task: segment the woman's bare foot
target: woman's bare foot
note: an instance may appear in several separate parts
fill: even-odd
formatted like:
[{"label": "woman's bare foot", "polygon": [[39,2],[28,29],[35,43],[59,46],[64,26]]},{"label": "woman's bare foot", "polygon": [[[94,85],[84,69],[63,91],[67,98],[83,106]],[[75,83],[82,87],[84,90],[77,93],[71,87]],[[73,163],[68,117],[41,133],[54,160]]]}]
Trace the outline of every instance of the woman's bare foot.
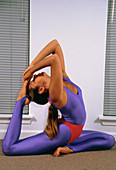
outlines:
[{"label": "woman's bare foot", "polygon": [[60,154],[60,153],[64,153],[68,154],[73,152],[73,150],[67,147],[58,147],[56,151],[55,150],[54,154],[57,158]]}]

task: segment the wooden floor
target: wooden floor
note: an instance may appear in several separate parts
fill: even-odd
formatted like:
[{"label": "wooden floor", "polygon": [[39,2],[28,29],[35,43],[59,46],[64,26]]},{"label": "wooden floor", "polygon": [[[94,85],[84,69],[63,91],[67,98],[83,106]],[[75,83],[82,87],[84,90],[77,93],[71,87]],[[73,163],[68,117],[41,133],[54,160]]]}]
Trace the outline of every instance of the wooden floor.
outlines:
[{"label": "wooden floor", "polygon": [[115,145],[112,149],[108,150],[96,151],[90,151],[86,152],[74,153],[66,155],[61,155],[60,157],[56,157],[51,154],[36,155],[24,156],[5,156],[2,152],[1,146],[2,142],[1,140],[0,143],[0,170],[116,170],[116,143]]}]

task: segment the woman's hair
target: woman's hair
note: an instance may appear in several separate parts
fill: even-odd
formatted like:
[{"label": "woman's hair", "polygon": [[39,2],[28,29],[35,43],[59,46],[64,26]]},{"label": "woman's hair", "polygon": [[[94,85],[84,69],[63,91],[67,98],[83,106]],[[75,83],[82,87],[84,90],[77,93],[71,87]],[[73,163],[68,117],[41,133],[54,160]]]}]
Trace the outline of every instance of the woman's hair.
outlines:
[{"label": "woman's hair", "polygon": [[51,104],[49,107],[48,113],[47,124],[45,128],[45,132],[46,134],[49,138],[50,139],[52,140],[53,139],[56,137],[58,131],[57,126],[58,112],[58,110]]},{"label": "woman's hair", "polygon": [[44,104],[48,103],[49,92],[44,93],[40,94],[38,92],[38,88],[34,89],[32,87],[29,91],[29,89],[27,89],[27,93],[26,94],[27,98],[31,101],[33,101],[38,104],[44,105]]},{"label": "woman's hair", "polygon": [[[52,139],[50,140],[54,139],[56,136],[58,131],[57,127],[58,111],[52,104],[49,106],[48,113],[47,124],[44,131],[45,131],[46,135],[50,138],[48,139]],[[34,101],[35,103],[43,105],[47,103],[48,103],[49,93],[50,92],[46,92],[41,94],[38,93],[38,88],[34,89],[31,88],[30,91],[28,87],[27,86],[27,91],[26,95],[27,97],[30,101]]]}]

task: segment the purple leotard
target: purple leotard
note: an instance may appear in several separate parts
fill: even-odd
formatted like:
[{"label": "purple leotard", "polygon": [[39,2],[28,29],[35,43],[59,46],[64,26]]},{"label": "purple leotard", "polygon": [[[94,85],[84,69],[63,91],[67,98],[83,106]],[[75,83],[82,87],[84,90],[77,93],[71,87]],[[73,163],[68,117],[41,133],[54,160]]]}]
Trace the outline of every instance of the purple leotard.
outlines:
[{"label": "purple leotard", "polygon": [[63,80],[73,85],[77,88],[78,92],[78,94],[76,94],[71,91],[65,87],[64,88],[66,92],[67,96],[67,101],[66,105],[62,108],[59,108],[54,105],[51,100],[50,96],[49,95],[49,100],[51,101],[52,105],[58,109],[59,109],[62,115],[62,120],[59,121],[64,124],[70,129],[71,137],[69,142],[67,143],[69,144],[73,142],[75,140],[81,135],[82,131],[86,118],[86,113],[84,104],[82,96],[82,92],[81,89],[68,78],[63,78]]},{"label": "purple leotard", "polygon": [[[63,78],[63,80],[68,82],[69,83],[73,85],[77,88],[78,92],[78,95],[72,92],[68,89],[65,86],[64,88],[67,94],[67,101],[66,105],[62,108],[59,108],[57,107],[52,103],[54,106],[55,107],[60,110],[60,111],[62,114],[63,119],[68,122],[78,125],[84,125],[86,118],[86,114],[85,107],[83,102],[82,93],[81,89],[69,79],[67,78]],[[49,99],[51,102],[51,99],[49,95]]]},{"label": "purple leotard", "polygon": [[[24,104],[26,97],[24,97],[16,102],[13,114],[9,125],[6,134],[2,143],[2,150],[4,154],[8,156],[13,155],[27,155],[40,154],[45,153],[54,149],[55,149],[60,146],[67,146],[73,150],[73,152],[77,152],[91,150],[108,149],[112,147],[115,143],[114,137],[108,134],[100,132],[93,131],[83,130],[80,136],[76,140],[69,144],[67,144],[71,138],[71,134],[69,128],[65,125],[61,123],[58,123],[58,133],[54,140],[50,140],[49,138],[43,131],[42,133],[20,140],[19,141],[20,132],[21,134],[22,117]],[[72,118],[69,120],[69,116],[67,117],[66,118],[66,114],[64,114],[64,118],[72,122],[75,123],[83,124],[86,120],[81,117],[82,118],[78,121],[74,122]],[[81,103],[82,107],[78,106],[83,109],[83,103]],[[83,111],[83,115],[85,114]],[[67,89],[66,92],[68,91]]]}]

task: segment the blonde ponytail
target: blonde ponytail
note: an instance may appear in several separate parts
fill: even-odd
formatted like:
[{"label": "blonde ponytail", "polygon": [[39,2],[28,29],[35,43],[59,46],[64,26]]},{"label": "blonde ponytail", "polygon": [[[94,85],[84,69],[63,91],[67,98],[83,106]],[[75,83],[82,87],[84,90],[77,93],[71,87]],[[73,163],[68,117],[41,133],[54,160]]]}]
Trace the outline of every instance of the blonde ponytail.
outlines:
[{"label": "blonde ponytail", "polygon": [[46,135],[48,136],[50,140],[54,139],[56,136],[58,131],[57,126],[58,112],[58,110],[51,104],[49,107],[48,113],[47,124],[44,131],[45,131]]}]

